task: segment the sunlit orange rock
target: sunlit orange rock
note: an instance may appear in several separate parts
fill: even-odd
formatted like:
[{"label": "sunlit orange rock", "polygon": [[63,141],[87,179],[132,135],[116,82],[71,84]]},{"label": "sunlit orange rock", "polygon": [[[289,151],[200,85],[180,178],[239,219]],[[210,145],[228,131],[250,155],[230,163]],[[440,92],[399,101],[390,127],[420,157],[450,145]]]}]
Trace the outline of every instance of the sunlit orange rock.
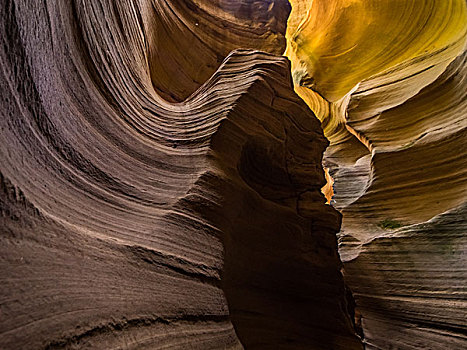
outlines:
[{"label": "sunlit orange rock", "polygon": [[466,57],[465,53],[467,18],[466,1],[364,1],[298,1],[292,1],[292,12],[289,20],[287,54],[291,59],[296,90],[321,120],[325,134],[331,142],[324,161],[333,179],[334,195],[331,201],[343,214],[343,225],[340,235],[340,255],[344,262],[344,273],[355,298],[358,316],[356,323],[361,325],[366,349],[430,349],[463,348],[467,346],[463,332],[464,322],[459,315],[466,312],[465,293],[458,287],[465,284],[466,270],[462,258],[465,245],[465,195],[467,188],[466,163]]}]

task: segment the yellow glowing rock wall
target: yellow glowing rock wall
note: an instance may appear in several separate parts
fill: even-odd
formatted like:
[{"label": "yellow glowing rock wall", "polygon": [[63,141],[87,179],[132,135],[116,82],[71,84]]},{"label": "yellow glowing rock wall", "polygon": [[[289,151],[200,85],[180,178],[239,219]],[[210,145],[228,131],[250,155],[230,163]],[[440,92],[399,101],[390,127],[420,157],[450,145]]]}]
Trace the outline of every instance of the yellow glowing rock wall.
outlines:
[{"label": "yellow glowing rock wall", "polygon": [[350,91],[359,82],[384,70],[408,60],[424,57],[426,67],[453,58],[463,49],[467,27],[466,16],[466,4],[464,0],[318,0],[311,1],[291,0],[293,10],[288,33],[290,44],[288,54],[294,64],[295,76],[299,83],[312,88],[330,101],[337,101]]},{"label": "yellow glowing rock wall", "polygon": [[286,55],[291,59],[295,89],[320,119],[325,133],[331,143],[325,154],[325,165],[333,179],[333,191],[326,187],[327,195],[334,194],[331,203],[343,213],[343,224],[339,239],[346,280],[354,295],[367,349],[458,349],[467,347],[467,341],[460,330],[466,323],[458,317],[467,310],[465,289],[459,287],[465,284],[466,269],[462,259],[467,243],[466,203],[467,183],[466,163],[467,155],[467,64],[466,43],[467,13],[465,0],[292,0],[292,10],[288,25]]}]

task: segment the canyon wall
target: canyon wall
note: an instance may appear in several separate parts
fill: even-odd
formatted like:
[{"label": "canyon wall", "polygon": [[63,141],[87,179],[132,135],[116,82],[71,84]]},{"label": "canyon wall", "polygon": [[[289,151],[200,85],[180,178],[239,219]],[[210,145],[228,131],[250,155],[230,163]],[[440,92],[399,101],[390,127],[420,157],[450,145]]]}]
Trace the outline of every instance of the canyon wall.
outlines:
[{"label": "canyon wall", "polygon": [[466,70],[467,6],[464,0],[310,0],[201,0],[45,1],[5,0],[0,7],[1,28],[0,215],[1,226],[0,345],[2,349],[112,348],[153,349],[461,349],[466,348],[466,203]]},{"label": "canyon wall", "polygon": [[326,183],[321,161],[327,144],[319,120],[294,91],[288,59],[276,55],[285,51],[285,26],[290,7],[286,1],[121,1],[42,1],[5,0],[1,6],[1,68],[0,197],[1,220],[0,347],[4,349],[31,349],[86,348],[165,349],[363,349],[353,325],[353,300],[343,281],[336,237],[342,216],[326,203],[320,189]]},{"label": "canyon wall", "polygon": [[366,349],[461,349],[467,347],[466,327],[467,303],[465,281],[467,274],[465,257],[466,241],[465,200],[467,191],[466,160],[467,112],[466,65],[467,12],[465,0],[331,1],[318,0],[310,1],[294,0],[289,21],[287,54],[291,59],[296,90],[322,122],[324,133],[331,143],[325,154],[324,162],[334,183],[333,190],[328,186],[328,196],[343,215],[343,225],[339,235],[340,255],[344,263],[344,276],[355,297],[357,321],[363,330]]}]

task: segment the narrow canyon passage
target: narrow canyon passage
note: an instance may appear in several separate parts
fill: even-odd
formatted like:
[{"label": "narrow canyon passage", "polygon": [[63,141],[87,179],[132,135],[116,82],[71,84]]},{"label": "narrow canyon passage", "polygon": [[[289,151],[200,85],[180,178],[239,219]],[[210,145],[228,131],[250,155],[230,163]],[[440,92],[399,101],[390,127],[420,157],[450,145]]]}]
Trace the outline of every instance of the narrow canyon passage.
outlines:
[{"label": "narrow canyon passage", "polygon": [[[0,7],[1,28],[0,215],[1,226],[0,349],[441,349],[466,347],[465,242],[466,149],[465,145],[467,8],[464,0],[310,0],[196,0],[48,1],[5,0]],[[325,167],[334,182],[329,206],[321,190],[326,184]]]}]

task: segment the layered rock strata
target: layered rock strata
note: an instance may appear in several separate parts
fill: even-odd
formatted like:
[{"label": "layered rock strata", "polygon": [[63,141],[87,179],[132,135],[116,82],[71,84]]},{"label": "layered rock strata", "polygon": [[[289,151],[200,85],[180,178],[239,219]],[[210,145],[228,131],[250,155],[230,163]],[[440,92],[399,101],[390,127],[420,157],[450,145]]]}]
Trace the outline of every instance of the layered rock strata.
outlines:
[{"label": "layered rock strata", "polygon": [[340,254],[344,262],[345,277],[355,297],[357,309],[357,323],[361,324],[367,349],[459,349],[467,347],[465,328],[466,303],[465,280],[467,274],[465,260],[465,196],[467,188],[466,163],[466,68],[467,8],[464,0],[436,1],[415,0],[393,1],[297,1],[292,1],[292,11],[288,29],[289,46],[286,53],[291,57],[296,89],[322,122],[324,133],[332,142],[325,155],[325,163],[334,181],[333,204],[343,212],[343,226],[340,235]]},{"label": "layered rock strata", "polygon": [[1,4],[1,79],[0,186],[1,222],[0,345],[1,349],[113,348],[152,349],[166,348],[217,349],[362,349],[351,320],[352,304],[342,279],[336,239],[341,214],[326,204],[320,190],[325,181],[321,158],[327,143],[318,120],[293,90],[288,59],[254,50],[236,50],[220,61],[231,49],[247,41],[250,47],[276,52],[284,41],[282,17],[289,8],[281,2],[269,2],[266,11],[258,1],[236,2],[166,1],[108,1],[36,2],[7,0]]}]

